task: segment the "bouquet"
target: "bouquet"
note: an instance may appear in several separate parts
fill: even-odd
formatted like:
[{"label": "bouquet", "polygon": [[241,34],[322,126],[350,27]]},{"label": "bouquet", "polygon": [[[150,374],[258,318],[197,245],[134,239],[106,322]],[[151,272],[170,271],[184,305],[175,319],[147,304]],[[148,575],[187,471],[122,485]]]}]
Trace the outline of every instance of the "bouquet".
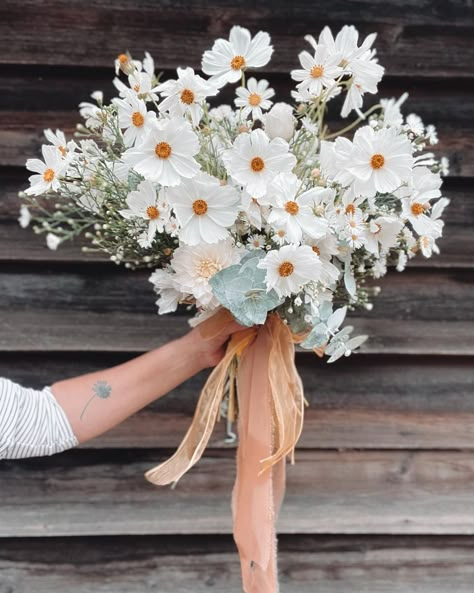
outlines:
[{"label": "bouquet", "polygon": [[[91,94],[95,103],[83,102],[78,106],[85,123],[79,124],[73,140],[60,131],[44,130],[48,143],[42,146],[43,159],[29,159],[30,185],[21,195],[21,226],[34,222],[34,232],[45,233],[48,246],[54,250],[64,241],[83,234],[91,242],[83,250],[105,252],[117,265],[154,268],[150,278],[158,297],[158,313],[174,312],[180,304],[196,310],[194,325],[210,317],[206,332],[217,332],[233,317],[248,328],[232,337],[224,360],[215,368],[202,392],[191,427],[174,457],[146,474],[156,484],[174,483],[200,458],[218,416],[239,417],[239,443],[237,477],[233,498],[234,534],[241,557],[245,591],[272,592],[277,588],[274,520],[283,496],[285,458],[292,455],[302,427],[304,403],[303,389],[294,364],[294,344],[327,356],[330,363],[356,350],[368,336],[352,336],[353,327],[343,324],[348,310],[372,307],[371,299],[379,290],[369,281],[383,277],[390,265],[403,272],[408,260],[421,253],[425,258],[439,252],[436,243],[443,231],[442,213],[449,200],[441,196],[442,175],[447,173],[447,160],[425,150],[437,142],[436,129],[413,114],[403,117],[401,107],[407,95],[374,101],[363,111],[365,95],[375,95],[384,73],[373,48],[375,33],[361,41],[354,26],[345,26],[334,36],[326,26],[317,39],[306,35],[309,48],[299,54],[300,65],[292,71],[294,105],[273,101],[275,93],[267,81],[248,74],[268,64],[273,51],[269,34],[234,26],[227,39],[218,39],[202,58],[203,77],[189,67],[178,69],[174,79],[161,81],[148,52],[141,62],[125,52],[115,60],[117,97],[106,103],[100,90]],[[234,105],[215,105],[214,100],[224,86],[236,84]]]}]

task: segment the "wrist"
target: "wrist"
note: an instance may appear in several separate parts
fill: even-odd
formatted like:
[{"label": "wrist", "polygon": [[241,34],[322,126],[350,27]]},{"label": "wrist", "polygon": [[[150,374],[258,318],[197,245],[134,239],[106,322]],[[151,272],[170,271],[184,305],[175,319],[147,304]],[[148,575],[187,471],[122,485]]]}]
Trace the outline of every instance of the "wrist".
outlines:
[{"label": "wrist", "polygon": [[202,370],[209,366],[205,350],[202,347],[202,339],[198,340],[195,331],[191,331],[186,334],[177,340],[179,351],[183,357],[183,360],[189,369],[193,374]]}]

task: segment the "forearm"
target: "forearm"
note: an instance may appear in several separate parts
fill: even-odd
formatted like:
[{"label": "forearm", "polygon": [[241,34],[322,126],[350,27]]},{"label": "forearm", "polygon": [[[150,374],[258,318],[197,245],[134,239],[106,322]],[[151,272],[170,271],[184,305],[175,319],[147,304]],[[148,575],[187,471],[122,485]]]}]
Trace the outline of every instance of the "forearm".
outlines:
[{"label": "forearm", "polygon": [[125,363],[109,369],[54,383],[51,387],[52,392],[63,409],[79,442],[83,442],[95,437],[112,428],[134,413],[165,394],[206,366],[206,361],[197,343],[193,340],[192,333]]}]

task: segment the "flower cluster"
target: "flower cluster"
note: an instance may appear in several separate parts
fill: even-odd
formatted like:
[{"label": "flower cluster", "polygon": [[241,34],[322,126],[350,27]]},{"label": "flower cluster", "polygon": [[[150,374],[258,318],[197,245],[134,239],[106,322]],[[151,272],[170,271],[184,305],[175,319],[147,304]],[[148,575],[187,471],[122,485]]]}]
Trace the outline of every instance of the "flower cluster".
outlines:
[{"label": "flower cluster", "polygon": [[[115,86],[119,95],[106,105],[100,92],[93,93],[94,103],[80,103],[80,112],[85,121],[79,125],[74,140],[67,141],[62,131],[44,131],[49,144],[42,146],[43,159],[28,159],[27,168],[34,173],[25,192],[20,222],[25,227],[33,216],[36,232],[46,232],[49,247],[55,249],[62,241],[83,234],[93,242],[89,248],[106,252],[115,263],[156,268],[150,279],[157,293],[159,313],[175,311],[179,304],[195,305],[201,318],[223,305],[244,325],[263,324],[269,312],[277,312],[295,332],[305,336],[302,346],[310,349],[324,347],[331,361],[348,354],[366,338],[350,336],[352,327],[342,327],[347,308],[372,307],[369,298],[377,289],[368,287],[365,281],[383,276],[391,264],[402,272],[408,260],[420,251],[426,258],[439,251],[436,243],[443,231],[442,211],[449,201],[441,196],[441,176],[448,169],[444,158],[439,161],[425,147],[437,142],[436,131],[412,113],[405,118],[400,109],[405,97],[381,100],[363,112],[364,95],[374,95],[385,71],[376,58],[373,34],[360,41],[356,28],[345,25],[335,37],[327,26],[317,39],[307,35],[311,50],[299,53],[300,67],[290,73],[297,86],[292,93],[297,105],[273,101],[275,94],[268,81],[247,76],[249,71],[267,65],[274,51],[268,34],[260,31],[253,38],[248,30],[235,25],[227,39],[218,39],[202,58],[203,77],[190,68],[178,68],[174,79],[160,82],[149,54],[141,62],[124,53],[117,58]],[[343,120],[353,113],[355,119],[333,131],[326,122],[329,103],[333,101]],[[234,105],[210,106],[224,85],[237,83]]]}]

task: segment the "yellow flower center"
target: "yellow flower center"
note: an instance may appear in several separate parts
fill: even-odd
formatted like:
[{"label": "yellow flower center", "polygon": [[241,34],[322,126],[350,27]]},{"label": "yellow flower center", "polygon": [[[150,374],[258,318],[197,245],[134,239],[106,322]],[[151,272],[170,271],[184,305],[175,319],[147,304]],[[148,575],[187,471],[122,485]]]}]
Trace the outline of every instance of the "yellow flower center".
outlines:
[{"label": "yellow flower center", "polygon": [[311,77],[316,79],[321,77],[324,73],[324,69],[322,65],[314,65],[310,71]]},{"label": "yellow flower center", "polygon": [[199,262],[197,268],[197,272],[200,277],[208,279],[221,270],[222,266],[216,262],[210,259],[204,259]]},{"label": "yellow flower center", "polygon": [[147,216],[152,220],[153,220],[157,219],[160,215],[160,213],[156,206],[149,206],[146,211]]},{"label": "yellow flower center", "polygon": [[143,126],[144,122],[144,118],[142,114],[141,113],[137,111],[132,114],[132,122],[135,127],[139,127]]},{"label": "yellow flower center", "polygon": [[418,216],[424,213],[424,208],[422,204],[420,203],[416,203],[416,202],[411,205],[411,210],[414,216]]},{"label": "yellow flower center", "polygon": [[299,207],[296,201],[287,201],[285,205],[285,211],[291,215],[293,216],[297,214],[299,211]]},{"label": "yellow flower center", "polygon": [[383,155],[381,154],[374,154],[371,159],[371,165],[373,169],[379,169],[383,167],[385,163],[385,159]]},{"label": "yellow flower center", "polygon": [[156,145],[155,149],[155,153],[158,158],[163,159],[167,159],[171,156],[172,150],[171,146],[166,142],[161,142]]},{"label": "yellow flower center", "polygon": [[117,58],[120,63],[121,64],[123,65],[127,63],[129,59],[127,55],[125,54],[120,54]]},{"label": "yellow flower center", "polygon": [[206,214],[206,213],[208,209],[207,201],[200,199],[193,201],[192,207],[195,214],[199,216]]},{"label": "yellow flower center", "polygon": [[352,241],[356,242],[358,239],[358,235],[353,234],[351,235]]},{"label": "yellow flower center", "polygon": [[58,149],[61,153],[63,157],[65,157],[67,153],[67,151],[65,147],[61,145],[61,146],[58,147]]},{"label": "yellow flower center", "polygon": [[286,233],[285,230],[281,229],[279,231],[278,229],[277,236],[281,238],[285,237]]},{"label": "yellow flower center", "polygon": [[194,92],[192,90],[188,89],[184,89],[181,93],[180,98],[181,102],[187,105],[189,105],[193,103],[195,98]]},{"label": "yellow flower center", "polygon": [[249,95],[248,101],[251,106],[258,106],[261,102],[262,99],[260,95],[256,93],[253,93]]},{"label": "yellow flower center", "polygon": [[53,169],[49,168],[44,171],[43,176],[44,181],[48,183],[53,181],[53,180],[55,177],[55,173]]},{"label": "yellow flower center", "polygon": [[285,261],[279,267],[278,272],[281,277],[287,277],[294,273],[294,266],[291,262]]},{"label": "yellow flower center", "polygon": [[356,211],[354,204],[348,204],[345,210],[346,214],[354,215]]},{"label": "yellow flower center", "polygon": [[264,169],[265,165],[264,160],[260,157],[254,157],[251,161],[251,169],[255,172],[260,172]]},{"label": "yellow flower center", "polygon": [[245,67],[246,62],[244,57],[240,55],[238,55],[233,57],[230,63],[231,68],[234,70],[240,70]]},{"label": "yellow flower center", "polygon": [[313,252],[317,254],[319,257],[320,253],[320,249],[316,246],[312,246],[312,248]]}]

